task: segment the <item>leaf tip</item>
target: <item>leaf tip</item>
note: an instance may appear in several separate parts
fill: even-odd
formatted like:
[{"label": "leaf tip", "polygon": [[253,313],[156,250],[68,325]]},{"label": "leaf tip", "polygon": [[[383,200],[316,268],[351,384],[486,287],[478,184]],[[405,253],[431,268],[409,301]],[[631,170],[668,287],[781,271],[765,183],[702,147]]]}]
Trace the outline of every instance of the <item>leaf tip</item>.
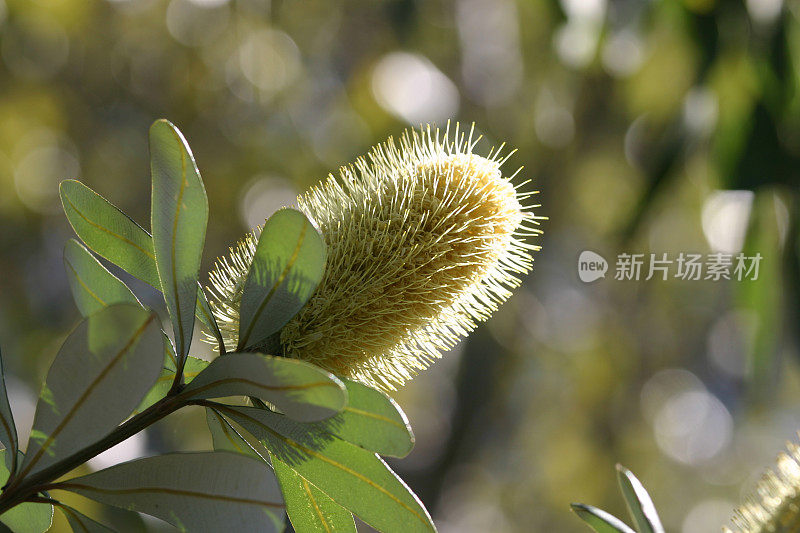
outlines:
[{"label": "leaf tip", "polygon": [[82,185],[78,180],[72,179],[64,179],[59,184],[59,195],[63,204],[67,197],[69,189],[78,185]]},{"label": "leaf tip", "polygon": [[618,476],[619,481],[621,482],[625,479],[629,480],[632,478],[636,479],[632,472],[627,468],[623,465],[618,462],[615,466]]},{"label": "leaf tip", "polygon": [[155,120],[150,127],[150,132],[151,134],[158,129],[165,127],[172,129],[177,129],[172,122],[165,118],[160,118]]}]

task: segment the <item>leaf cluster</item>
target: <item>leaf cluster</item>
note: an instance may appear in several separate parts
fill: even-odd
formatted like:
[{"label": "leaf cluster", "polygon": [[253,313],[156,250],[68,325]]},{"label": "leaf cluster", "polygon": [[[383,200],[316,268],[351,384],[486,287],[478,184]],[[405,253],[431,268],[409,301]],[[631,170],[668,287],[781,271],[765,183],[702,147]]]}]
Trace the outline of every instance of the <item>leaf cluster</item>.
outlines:
[{"label": "leaf cluster", "polygon": [[664,529],[652,500],[642,484],[630,471],[621,465],[617,465],[617,479],[635,529],[631,528],[621,520],[605,511],[589,505],[581,504],[572,504],[572,510],[597,533],[664,533]]},{"label": "leaf cluster", "polygon": [[[184,531],[283,531],[287,514],[296,531],[355,531],[354,515],[381,531],[435,531],[434,524],[421,502],[379,456],[405,457],[413,447],[414,438],[406,416],[390,397],[365,385],[337,377],[309,363],[254,351],[279,331],[310,299],[325,270],[325,246],[322,237],[303,212],[282,208],[265,223],[242,293],[239,345],[229,354],[199,279],[209,211],[205,189],[192,153],[180,130],[166,120],[158,120],[150,129],[152,189],[151,233],[143,228],[104,198],[76,180],[63,181],[59,190],[65,213],[79,239],[66,242],[64,262],[74,300],[83,319],[62,344],[43,384],[28,446],[22,453],[3,380],[0,374],[0,441],[5,448],[0,466],[0,524],[18,533],[39,533],[50,528],[54,507],[60,510],[75,531],[108,532],[110,528],[59,501],[59,490],[75,493],[103,504],[152,515]],[[215,450],[196,453],[172,453],[138,459],[86,475],[70,477],[70,473],[91,458],[185,406],[205,409]],[[127,284],[110,272],[101,258],[162,292],[169,317],[169,328],[141,302]],[[218,342],[220,356],[209,362],[192,356],[190,348],[197,319]]]}]

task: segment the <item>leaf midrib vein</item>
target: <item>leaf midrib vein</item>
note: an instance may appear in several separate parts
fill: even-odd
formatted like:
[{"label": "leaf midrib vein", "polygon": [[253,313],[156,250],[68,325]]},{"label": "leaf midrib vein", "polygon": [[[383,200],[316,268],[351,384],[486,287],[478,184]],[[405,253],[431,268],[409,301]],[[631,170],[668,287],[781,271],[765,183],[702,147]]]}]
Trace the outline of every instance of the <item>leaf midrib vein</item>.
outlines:
[{"label": "leaf midrib vein", "polygon": [[299,479],[300,478],[303,488],[312,504],[315,511],[320,521],[325,529],[327,533],[331,533],[331,529],[320,508],[310,488],[309,484],[306,479],[298,474]]},{"label": "leaf midrib vein", "polygon": [[81,528],[83,532],[88,533],[90,532],[79,516],[73,510],[68,507],[64,505],[59,505],[59,508],[66,514],[70,515]]},{"label": "leaf midrib vein", "polygon": [[347,406],[343,410],[348,412],[382,421],[388,423],[401,429],[406,430],[406,426],[392,419],[382,415],[353,407]]},{"label": "leaf midrib vein", "polygon": [[35,465],[50,446],[57,436],[72,419],[77,411],[89,397],[94,390],[138,339],[153,320],[155,316],[151,314],[145,322],[139,327],[126,344],[109,362],[81,395],[76,402],[70,409],[58,425],[48,437],[23,471],[19,476],[21,478],[31,471]]},{"label": "leaf midrib vein", "polygon": [[117,489],[97,487],[89,485],[71,482],[64,482],[53,485],[53,489],[60,489],[76,491],[81,490],[104,493],[109,495],[120,494],[140,494],[145,493],[167,494],[175,496],[179,496],[192,497],[244,504],[280,508],[284,508],[283,504],[268,501],[245,498],[178,489],[174,489],[166,487],[141,487],[122,489]]},{"label": "leaf midrib vein", "polygon": [[106,302],[97,295],[84,281],[70,261],[67,259],[65,259],[65,264],[69,267],[76,279],[85,290],[91,296],[99,303],[104,307],[107,306]]},{"label": "leaf midrib vein", "polygon": [[143,248],[136,243],[125,237],[116,233],[97,223],[96,223],[90,219],[79,210],[65,193],[64,197],[67,202],[80,217],[84,219],[87,223],[100,230],[110,235],[127,243],[140,251],[150,258],[155,260],[154,254]]},{"label": "leaf midrib vein", "polygon": [[177,230],[185,188],[187,183],[185,153],[180,139],[172,128],[170,128],[171,134],[175,137],[181,156],[182,176],[176,206],[171,237],[170,264],[171,270],[172,284],[176,314],[176,320],[178,328],[178,334],[180,341],[178,355],[182,360],[188,347],[185,344],[185,335],[181,309],[181,298],[178,292],[176,263],[175,259],[176,255],[176,246]]}]

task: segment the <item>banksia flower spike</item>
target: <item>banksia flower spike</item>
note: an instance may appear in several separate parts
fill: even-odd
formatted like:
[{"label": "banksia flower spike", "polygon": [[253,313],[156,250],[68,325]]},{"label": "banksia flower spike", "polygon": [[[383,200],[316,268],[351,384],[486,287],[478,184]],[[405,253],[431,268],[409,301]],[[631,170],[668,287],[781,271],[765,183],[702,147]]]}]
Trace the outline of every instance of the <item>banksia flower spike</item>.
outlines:
[{"label": "banksia flower spike", "polygon": [[[745,504],[738,508],[732,521],[738,533],[787,533],[800,531],[800,446],[793,443],[787,443],[788,453],[781,453],[778,458],[775,471],[768,470],[763,476],[756,489]],[[733,533],[727,527],[724,532]]]},{"label": "banksia flower spike", "polygon": [[[397,143],[391,138],[357,161],[299,197],[298,206],[318,227],[327,245],[327,266],[322,280],[310,301],[280,332],[281,355],[310,361],[340,376],[349,377],[386,390],[402,384],[452,346],[503,303],[533,265],[530,252],[539,248],[522,240],[539,234],[538,219],[531,210],[538,205],[523,205],[531,194],[519,193],[500,168],[507,158],[494,149],[485,157],[472,153],[477,140],[456,128],[454,134],[429,128],[405,133]],[[238,297],[255,249],[255,236],[249,235],[218,263],[212,275],[213,308],[228,343],[233,346],[238,328]]]}]

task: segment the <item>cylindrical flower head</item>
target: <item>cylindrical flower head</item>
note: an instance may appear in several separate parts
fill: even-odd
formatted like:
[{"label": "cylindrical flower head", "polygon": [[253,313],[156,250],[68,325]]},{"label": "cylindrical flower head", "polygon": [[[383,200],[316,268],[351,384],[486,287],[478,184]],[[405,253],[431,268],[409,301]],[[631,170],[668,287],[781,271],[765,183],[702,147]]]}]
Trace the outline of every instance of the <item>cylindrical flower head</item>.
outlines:
[{"label": "cylindrical flower head", "polygon": [[[793,443],[788,443],[788,453],[779,454],[775,471],[766,471],[754,492],[745,504],[738,508],[732,521],[739,533],[788,533],[800,530],[800,447]],[[725,532],[732,533],[730,529],[724,528]]]},{"label": "cylindrical flower head", "polygon": [[[499,150],[484,157],[471,153],[476,142],[456,129],[455,136],[429,129],[405,133],[397,144],[391,138],[351,165],[341,169],[338,179],[333,175],[298,198],[299,207],[318,227],[327,245],[327,265],[322,281],[308,303],[280,332],[281,355],[307,360],[333,372],[384,389],[392,389],[414,376],[491,314],[532,267],[531,251],[539,248],[522,241],[524,237],[539,234],[538,219],[523,202],[529,195],[518,193],[508,177],[502,176]],[[214,308],[220,308],[221,328],[235,333],[235,301],[224,297]],[[234,250],[229,265],[248,265],[254,248],[250,239]],[[218,268],[216,278],[226,278],[230,290],[242,284],[221,275]],[[238,268],[239,276],[246,275],[246,269]],[[217,293],[223,293],[216,279]]]}]

